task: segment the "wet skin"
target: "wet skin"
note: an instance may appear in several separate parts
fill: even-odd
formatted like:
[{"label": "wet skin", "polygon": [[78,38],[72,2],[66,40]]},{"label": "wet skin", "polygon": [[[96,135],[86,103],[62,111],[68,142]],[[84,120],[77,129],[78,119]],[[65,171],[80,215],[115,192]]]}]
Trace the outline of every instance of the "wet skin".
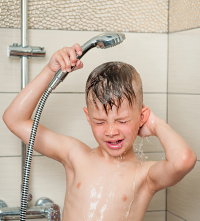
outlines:
[{"label": "wet skin", "polygon": [[121,157],[115,157],[106,159],[102,155],[100,148],[99,147],[92,150],[88,150],[80,151],[77,157],[73,159],[73,170],[66,169],[67,175],[67,188],[64,208],[63,213],[63,220],[67,221],[74,220],[86,220],[84,221],[101,220],[107,221],[116,220],[129,220],[142,221],[146,210],[152,197],[155,193],[151,193],[146,184],[146,179],[149,168],[153,162],[139,162],[131,148],[124,156],[122,160]]},{"label": "wet skin", "polygon": [[88,109],[84,109],[87,118],[91,126],[94,135],[99,145],[96,149],[91,149],[83,143],[77,154],[70,157],[73,167],[66,167],[67,179],[67,188],[63,216],[63,220],[67,221],[72,220],[96,221],[129,220],[142,221],[146,210],[154,193],[150,191],[146,183],[147,175],[149,168],[156,162],[140,162],[135,155],[133,148],[133,143],[138,133],[138,129],[142,124],[140,116],[141,114],[137,108],[130,107],[126,100],[118,111],[115,107],[106,114],[102,107],[97,110],[95,106],[89,105]]}]

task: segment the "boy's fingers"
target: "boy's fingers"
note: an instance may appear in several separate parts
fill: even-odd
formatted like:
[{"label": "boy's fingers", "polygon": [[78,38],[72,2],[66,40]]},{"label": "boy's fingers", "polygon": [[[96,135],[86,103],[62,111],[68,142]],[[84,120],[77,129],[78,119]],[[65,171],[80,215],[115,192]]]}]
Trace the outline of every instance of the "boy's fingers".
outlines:
[{"label": "boy's fingers", "polygon": [[63,57],[69,60],[71,64],[69,68],[71,69],[71,66],[74,66],[76,62],[77,58],[76,59],[76,54],[74,50],[74,49],[66,47],[65,47],[61,50],[62,52]]},{"label": "boy's fingers", "polygon": [[62,56],[65,63],[65,68],[67,72],[70,72],[71,71],[71,67],[72,65],[68,55],[66,55],[68,54],[62,51],[61,53],[61,57]]},{"label": "boy's fingers", "polygon": [[72,48],[71,47],[68,51],[69,57],[70,55],[71,66],[75,66],[76,64],[77,59],[75,50]]},{"label": "boy's fingers", "polygon": [[77,43],[72,46],[72,47],[80,57],[81,53],[82,55],[82,50],[81,46]]},{"label": "boy's fingers", "polygon": [[83,63],[79,60],[76,62],[76,65],[73,70],[73,71],[79,69],[83,67]]},{"label": "boy's fingers", "polygon": [[56,60],[59,64],[61,68],[62,71],[65,72],[66,72],[66,64],[62,56],[60,55],[62,54],[58,54],[56,58]]}]

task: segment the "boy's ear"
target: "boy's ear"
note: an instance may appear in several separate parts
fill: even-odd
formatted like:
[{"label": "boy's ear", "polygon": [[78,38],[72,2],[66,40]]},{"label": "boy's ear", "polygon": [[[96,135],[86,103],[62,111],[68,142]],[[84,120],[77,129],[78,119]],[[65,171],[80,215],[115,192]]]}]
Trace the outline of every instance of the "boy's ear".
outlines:
[{"label": "boy's ear", "polygon": [[144,123],[145,124],[146,123],[150,115],[150,109],[149,108],[145,106],[145,107],[142,108],[141,116],[140,121],[140,123],[139,127],[142,127]]},{"label": "boy's ear", "polygon": [[87,120],[89,123],[90,125],[90,122],[88,110],[85,106],[83,109],[85,113]]}]

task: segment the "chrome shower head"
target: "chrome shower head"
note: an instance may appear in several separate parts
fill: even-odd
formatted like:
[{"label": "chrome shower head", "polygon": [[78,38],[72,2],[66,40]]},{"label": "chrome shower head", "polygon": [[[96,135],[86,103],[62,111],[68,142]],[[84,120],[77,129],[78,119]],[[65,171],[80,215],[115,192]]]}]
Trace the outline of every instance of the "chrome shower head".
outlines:
[{"label": "chrome shower head", "polygon": [[118,32],[107,32],[109,33],[105,33],[98,35],[95,37],[86,42],[83,46],[82,44],[82,56],[79,57],[79,59],[90,49],[95,47],[103,49],[109,48],[115,46],[119,44],[125,40],[125,34]]}]

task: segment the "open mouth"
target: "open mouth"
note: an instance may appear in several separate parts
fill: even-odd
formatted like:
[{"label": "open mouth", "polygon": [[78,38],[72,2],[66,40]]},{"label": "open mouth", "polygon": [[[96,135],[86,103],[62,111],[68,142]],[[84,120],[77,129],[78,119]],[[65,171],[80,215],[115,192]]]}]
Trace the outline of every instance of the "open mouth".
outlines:
[{"label": "open mouth", "polygon": [[122,147],[123,141],[124,140],[117,140],[113,141],[106,141],[107,146],[112,149],[118,149]]}]

